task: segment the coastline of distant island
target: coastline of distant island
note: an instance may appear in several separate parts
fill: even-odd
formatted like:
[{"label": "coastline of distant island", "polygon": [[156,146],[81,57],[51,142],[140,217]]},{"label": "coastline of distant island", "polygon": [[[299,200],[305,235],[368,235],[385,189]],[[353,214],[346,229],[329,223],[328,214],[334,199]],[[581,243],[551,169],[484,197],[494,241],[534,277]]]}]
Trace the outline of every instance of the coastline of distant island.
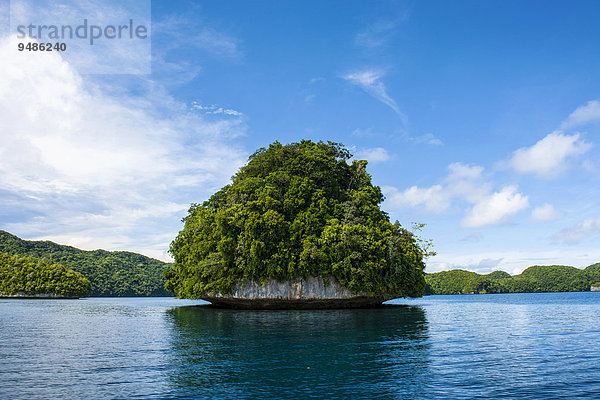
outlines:
[{"label": "coastline of distant island", "polygon": [[474,294],[517,293],[562,292],[575,292],[600,290],[600,263],[595,263],[583,269],[570,266],[559,265],[539,266],[532,266],[524,270],[521,274],[512,276],[505,271],[495,271],[486,275],[459,269],[434,273],[426,274],[426,284],[425,295]]}]

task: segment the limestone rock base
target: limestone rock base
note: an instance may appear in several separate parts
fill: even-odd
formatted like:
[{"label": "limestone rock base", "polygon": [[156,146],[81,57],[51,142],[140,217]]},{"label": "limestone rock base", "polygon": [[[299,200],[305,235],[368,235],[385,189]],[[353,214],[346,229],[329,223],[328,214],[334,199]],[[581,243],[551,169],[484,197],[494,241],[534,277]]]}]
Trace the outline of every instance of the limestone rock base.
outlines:
[{"label": "limestone rock base", "polygon": [[293,281],[278,282],[272,279],[267,280],[263,284],[251,281],[238,284],[232,293],[226,295],[210,293],[200,298],[210,302],[216,307],[242,309],[318,309],[378,307],[383,302],[390,299],[380,296],[372,296],[352,293],[332,278],[328,279],[321,277],[310,277],[306,279],[297,279]]}]

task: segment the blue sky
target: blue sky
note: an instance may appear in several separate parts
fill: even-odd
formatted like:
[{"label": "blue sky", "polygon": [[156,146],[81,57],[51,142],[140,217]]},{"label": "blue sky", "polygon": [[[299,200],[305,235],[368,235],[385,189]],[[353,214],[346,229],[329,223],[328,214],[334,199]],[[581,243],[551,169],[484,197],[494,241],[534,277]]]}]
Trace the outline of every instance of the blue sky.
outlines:
[{"label": "blue sky", "polygon": [[[428,224],[422,235],[433,240],[438,255],[428,260],[428,272],[459,268],[485,273],[498,269],[516,273],[533,264],[565,264],[583,267],[600,260],[600,164],[599,160],[600,96],[600,37],[597,29],[598,1],[513,1],[197,1],[154,1],[146,7],[151,21],[151,46],[104,55],[102,46],[81,46],[64,54],[17,53],[13,24],[19,14],[35,21],[60,19],[74,2],[13,1],[0,3],[0,195],[0,228],[27,239],[46,239],[87,249],[130,250],[167,260],[168,244],[177,233],[190,203],[203,201],[228,180],[254,150],[277,140],[284,143],[305,139],[341,141],[359,158],[369,159],[368,170],[387,195],[382,207],[407,227],[414,221]],[[122,2],[79,1],[76,8],[91,20],[118,21],[128,14]],[[149,71],[127,69],[147,56]],[[98,66],[108,60],[112,70],[100,70]],[[59,14],[50,10],[58,4],[66,5]]]}]

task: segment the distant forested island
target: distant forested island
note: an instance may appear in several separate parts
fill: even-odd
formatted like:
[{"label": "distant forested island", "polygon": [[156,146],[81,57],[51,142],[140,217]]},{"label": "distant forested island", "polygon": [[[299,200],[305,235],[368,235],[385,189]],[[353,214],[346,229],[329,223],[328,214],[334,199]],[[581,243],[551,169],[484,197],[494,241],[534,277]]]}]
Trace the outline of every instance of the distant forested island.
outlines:
[{"label": "distant forested island", "polygon": [[589,291],[592,286],[600,286],[600,263],[596,263],[583,269],[579,269],[571,266],[556,265],[546,266],[532,266],[524,270],[521,274],[513,276],[503,271],[497,271],[484,275],[458,269],[425,275],[426,285],[425,294],[450,294],[509,293],[561,292]]},{"label": "distant forested island", "polygon": [[[0,231],[0,252],[12,256],[27,256],[46,261],[36,261],[31,260],[26,262],[31,268],[37,262],[42,270],[48,265],[58,265],[78,273],[89,282],[89,296],[102,297],[173,296],[164,287],[165,280],[164,271],[169,268],[169,264],[164,262],[135,253],[123,251],[117,251],[111,252],[102,250],[86,251],[69,246],[61,245],[48,241],[30,241],[21,239],[16,236],[4,231]],[[6,275],[0,275],[1,284],[5,284]],[[39,271],[39,276],[43,277],[45,272]]]}]

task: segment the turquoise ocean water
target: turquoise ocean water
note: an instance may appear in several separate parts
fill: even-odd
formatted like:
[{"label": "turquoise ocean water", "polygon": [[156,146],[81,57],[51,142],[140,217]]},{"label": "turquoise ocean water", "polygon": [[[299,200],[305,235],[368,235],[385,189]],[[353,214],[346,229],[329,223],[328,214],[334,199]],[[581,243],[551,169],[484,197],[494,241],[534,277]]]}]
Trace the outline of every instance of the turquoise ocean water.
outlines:
[{"label": "turquoise ocean water", "polygon": [[202,302],[160,298],[93,298],[77,300],[0,300],[0,399],[293,399],[312,398],[335,399],[467,399],[479,398],[544,399],[600,399],[600,292],[574,293],[437,296],[392,301],[385,308],[366,310],[283,311],[230,311],[198,306]]}]

